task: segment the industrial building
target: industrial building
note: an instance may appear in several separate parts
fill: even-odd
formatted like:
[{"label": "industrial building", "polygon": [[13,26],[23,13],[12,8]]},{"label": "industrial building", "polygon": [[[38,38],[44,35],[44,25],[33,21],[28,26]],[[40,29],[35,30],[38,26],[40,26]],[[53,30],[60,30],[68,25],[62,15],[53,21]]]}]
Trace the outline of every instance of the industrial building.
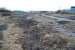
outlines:
[{"label": "industrial building", "polygon": [[69,9],[65,9],[64,12],[71,13],[75,13],[75,6],[71,6],[71,8]]}]

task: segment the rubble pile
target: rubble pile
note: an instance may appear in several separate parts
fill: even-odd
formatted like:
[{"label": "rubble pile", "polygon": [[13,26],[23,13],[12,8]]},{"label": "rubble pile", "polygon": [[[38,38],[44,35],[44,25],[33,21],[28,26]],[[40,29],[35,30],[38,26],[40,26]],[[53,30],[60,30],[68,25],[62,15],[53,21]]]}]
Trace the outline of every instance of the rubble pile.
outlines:
[{"label": "rubble pile", "polygon": [[[62,23],[61,19],[60,17],[50,16],[52,14],[48,15],[50,13],[40,12],[41,13],[37,12],[36,13],[34,12],[29,12],[31,13],[27,13],[29,14],[21,17],[19,16],[14,15],[16,16],[6,16],[0,17],[0,24],[6,24],[2,27],[0,29],[4,27],[5,27],[5,25],[8,26],[4,29],[2,29],[4,35],[4,39],[3,42],[4,40],[4,45],[3,47],[7,50],[75,50],[75,36],[68,35],[66,35],[70,33],[70,34],[72,33],[66,31],[71,31],[74,33],[75,33],[74,31],[75,29],[75,23],[73,22],[74,23],[70,22],[71,23],[63,21]],[[63,19],[62,20],[67,20],[65,19],[67,18]],[[75,35],[75,34],[72,34],[74,35]]]}]

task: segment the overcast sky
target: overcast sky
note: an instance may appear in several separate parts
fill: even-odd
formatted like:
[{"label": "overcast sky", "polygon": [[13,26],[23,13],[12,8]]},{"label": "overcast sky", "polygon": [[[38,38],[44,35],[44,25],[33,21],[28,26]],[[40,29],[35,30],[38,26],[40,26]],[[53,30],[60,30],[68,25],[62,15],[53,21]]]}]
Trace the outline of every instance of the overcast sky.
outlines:
[{"label": "overcast sky", "polygon": [[75,6],[75,0],[0,0],[0,7],[4,7],[8,9],[14,10],[18,10],[31,11],[38,11],[42,10],[53,11],[60,9],[63,9],[68,8],[72,6]]}]

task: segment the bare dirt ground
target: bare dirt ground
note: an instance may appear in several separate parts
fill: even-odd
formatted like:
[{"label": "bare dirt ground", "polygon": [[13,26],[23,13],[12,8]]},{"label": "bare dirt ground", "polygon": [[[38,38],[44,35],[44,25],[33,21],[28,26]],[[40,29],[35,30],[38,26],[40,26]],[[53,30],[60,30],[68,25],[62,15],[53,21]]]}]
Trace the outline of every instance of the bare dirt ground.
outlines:
[{"label": "bare dirt ground", "polygon": [[75,50],[75,35],[74,37],[75,33],[75,21],[73,20],[68,19],[64,18],[57,17],[52,15],[48,15],[48,14],[46,15],[45,13],[39,14],[41,13],[31,13],[30,15],[30,13],[26,16],[20,17],[14,16],[10,16],[0,17],[0,24],[5,25],[7,25],[7,28],[2,31],[4,35],[4,42],[5,40],[4,44],[4,48],[6,48],[8,50]]}]

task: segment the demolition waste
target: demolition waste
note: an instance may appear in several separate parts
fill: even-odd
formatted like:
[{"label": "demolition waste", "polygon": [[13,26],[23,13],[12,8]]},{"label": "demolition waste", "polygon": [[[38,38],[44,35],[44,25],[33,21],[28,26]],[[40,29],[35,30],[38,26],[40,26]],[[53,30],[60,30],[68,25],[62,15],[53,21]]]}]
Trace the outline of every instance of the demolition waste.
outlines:
[{"label": "demolition waste", "polygon": [[0,50],[75,50],[75,31],[74,33],[75,29],[75,20],[72,20],[64,18],[64,20],[60,20],[63,19],[63,18],[58,17],[54,16],[49,12],[41,12],[37,11],[39,12],[28,12],[23,15],[24,16],[14,15],[15,14],[8,16],[10,15],[4,16],[6,15],[2,16],[1,14],[0,19],[0,48],[1,48]]}]

